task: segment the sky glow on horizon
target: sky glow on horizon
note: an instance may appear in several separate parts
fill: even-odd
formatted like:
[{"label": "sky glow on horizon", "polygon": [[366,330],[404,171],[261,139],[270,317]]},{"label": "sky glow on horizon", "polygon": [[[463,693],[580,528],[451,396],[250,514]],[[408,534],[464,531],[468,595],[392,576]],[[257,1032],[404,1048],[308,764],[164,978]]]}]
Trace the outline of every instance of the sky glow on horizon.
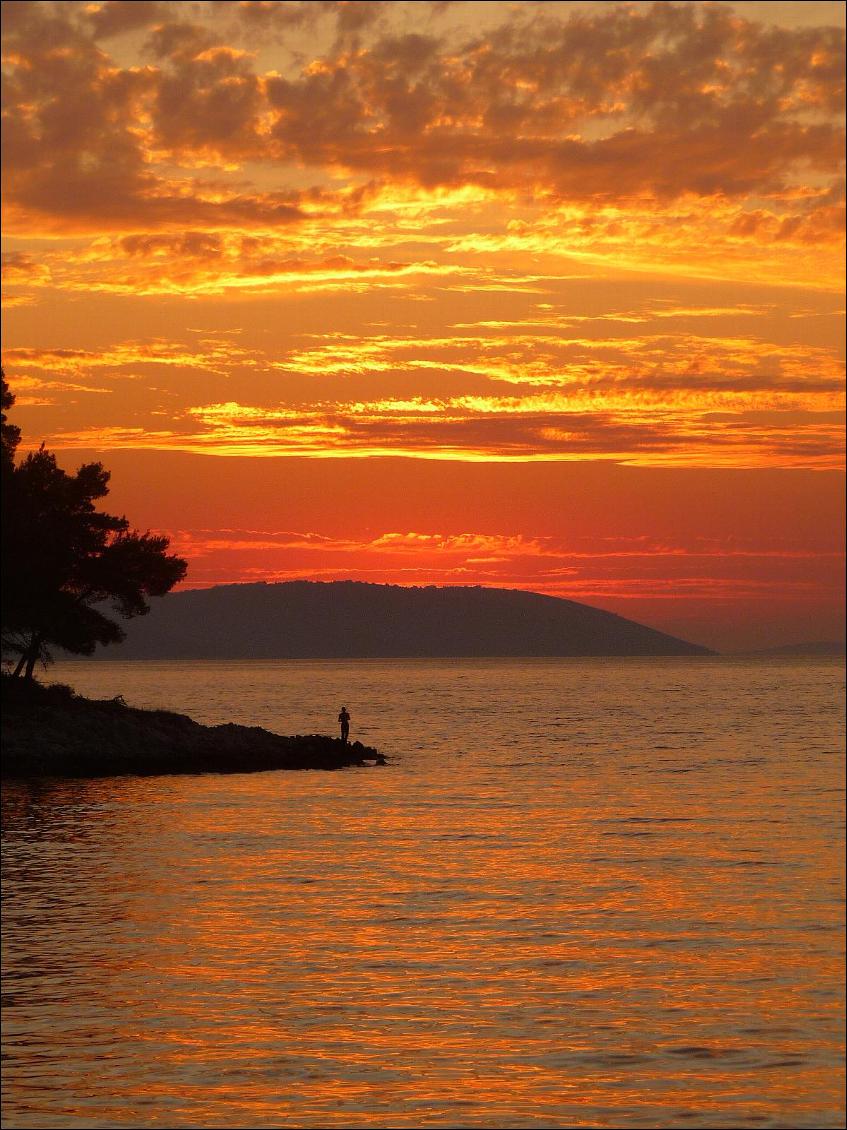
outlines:
[{"label": "sky glow on horizon", "polygon": [[114,473],[108,507],[168,536],[190,564],[188,585],[301,578],[518,587],[584,601],[710,646],[730,649],[843,636],[844,6],[834,3],[308,2],[4,3],[4,365],[26,442],[45,441],[67,467],[96,457]]}]

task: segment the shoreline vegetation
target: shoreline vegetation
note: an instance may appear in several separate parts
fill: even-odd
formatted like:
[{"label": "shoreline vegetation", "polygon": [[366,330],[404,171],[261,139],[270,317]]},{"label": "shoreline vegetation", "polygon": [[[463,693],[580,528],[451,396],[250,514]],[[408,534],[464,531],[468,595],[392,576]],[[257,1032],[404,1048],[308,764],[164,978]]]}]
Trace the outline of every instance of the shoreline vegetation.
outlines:
[{"label": "shoreline vegetation", "polygon": [[2,692],[3,777],[53,777],[86,778],[132,775],[136,776],[243,773],[276,770],[329,770],[387,764],[386,758],[376,750],[357,742],[346,744],[339,739],[323,735],[282,736],[261,728],[231,724],[204,726],[185,715],[165,710],[142,709],[129,706],[122,699],[90,700],[61,684],[43,685],[2,674]]}]

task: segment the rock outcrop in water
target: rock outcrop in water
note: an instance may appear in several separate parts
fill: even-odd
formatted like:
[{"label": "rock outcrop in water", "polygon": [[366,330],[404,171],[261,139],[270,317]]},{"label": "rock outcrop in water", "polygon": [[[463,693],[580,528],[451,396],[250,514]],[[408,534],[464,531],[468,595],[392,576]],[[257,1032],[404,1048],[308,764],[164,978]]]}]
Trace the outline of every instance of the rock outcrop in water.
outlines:
[{"label": "rock outcrop in water", "polygon": [[96,659],[243,659],[447,657],[667,656],[708,655],[709,650],[600,609],[564,599],[530,592],[478,587],[408,587],[345,581],[321,582],[300,581],[279,583],[231,584],[204,590],[183,591],[152,600],[150,615],[129,622],[126,642],[98,650]]},{"label": "rock outcrop in water", "polygon": [[244,772],[309,769],[329,770],[385,763],[383,755],[359,742],[344,744],[338,739],[320,735],[284,737],[261,728],[229,724],[211,727],[201,725],[185,715],[162,710],[143,710],[127,706],[122,699],[89,700],[60,685],[45,686],[2,676],[2,724],[3,774],[9,776],[54,776],[79,777]]}]

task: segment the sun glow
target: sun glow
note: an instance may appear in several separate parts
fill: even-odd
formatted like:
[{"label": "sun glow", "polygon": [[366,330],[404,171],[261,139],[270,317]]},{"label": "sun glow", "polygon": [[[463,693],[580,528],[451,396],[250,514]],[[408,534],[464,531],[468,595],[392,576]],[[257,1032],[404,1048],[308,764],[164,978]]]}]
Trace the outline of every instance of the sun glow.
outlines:
[{"label": "sun glow", "polygon": [[[656,486],[640,511],[645,536],[694,475],[709,475],[718,494],[727,475],[782,475],[805,485],[783,518],[795,527],[823,491],[828,526],[837,529],[843,449],[843,36],[835,27],[798,25],[770,11],[748,18],[723,5],[542,5],[542,7],[398,4],[213,6],[26,4],[10,7],[4,27],[8,177],[4,201],[3,302],[8,307],[5,364],[28,441],[43,441],[70,460],[106,453],[136,476],[187,458],[196,487],[187,509],[207,508],[226,468],[257,466],[292,481],[304,461],[331,493],[372,465],[376,474],[356,531],[405,528],[388,520],[389,468],[410,497],[421,474],[452,476],[417,528],[443,531],[442,558],[473,523],[477,473],[498,484],[515,536],[542,545],[534,502],[511,503],[524,469],[538,475],[536,494],[560,506],[560,473],[576,481],[586,467],[633,478],[649,472]],[[490,560],[505,553],[491,546],[433,573],[430,541],[416,540],[417,563],[387,563],[382,579],[430,576],[550,588],[563,580],[501,573]],[[707,570],[664,579],[682,609],[709,588],[726,593],[714,555]],[[608,602],[618,590],[650,614],[653,579],[616,590],[599,567],[576,593]],[[791,559],[807,578],[780,576],[787,608],[818,566],[802,555]],[[302,574],[268,548],[250,576]],[[758,547],[761,578],[772,577],[775,514]],[[278,526],[296,501],[283,485],[266,504]],[[727,605],[770,589],[766,580],[726,596]],[[679,514],[679,526],[693,533],[703,506]],[[605,506],[608,537],[622,517],[617,500]]]}]

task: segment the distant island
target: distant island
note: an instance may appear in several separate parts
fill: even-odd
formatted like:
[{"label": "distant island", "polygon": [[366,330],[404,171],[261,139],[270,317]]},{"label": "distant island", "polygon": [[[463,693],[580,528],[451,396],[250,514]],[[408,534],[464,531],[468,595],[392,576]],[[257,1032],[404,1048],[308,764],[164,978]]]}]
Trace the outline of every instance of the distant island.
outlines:
[{"label": "distant island", "polygon": [[779,656],[844,656],[847,648],[844,641],[812,641],[810,642],[794,643],[764,649],[760,649],[748,654]]},{"label": "distant island", "polygon": [[10,777],[65,777],[88,778],[105,776],[251,772],[274,770],[334,769],[387,763],[383,754],[358,742],[348,743],[321,734],[284,737],[258,727],[235,725],[203,726],[185,715],[163,710],[144,710],[130,707],[121,699],[91,700],[75,694],[70,687],[44,684],[4,675],[0,679],[2,710],[3,775]]},{"label": "distant island", "polygon": [[280,583],[227,584],[203,590],[179,591],[151,601],[151,612],[128,623],[126,642],[99,650],[95,659],[284,659],[307,658],[700,656],[715,654],[707,648],[674,637],[612,613],[572,601],[525,591],[480,587],[408,587],[344,581],[328,582],[295,581]]}]

